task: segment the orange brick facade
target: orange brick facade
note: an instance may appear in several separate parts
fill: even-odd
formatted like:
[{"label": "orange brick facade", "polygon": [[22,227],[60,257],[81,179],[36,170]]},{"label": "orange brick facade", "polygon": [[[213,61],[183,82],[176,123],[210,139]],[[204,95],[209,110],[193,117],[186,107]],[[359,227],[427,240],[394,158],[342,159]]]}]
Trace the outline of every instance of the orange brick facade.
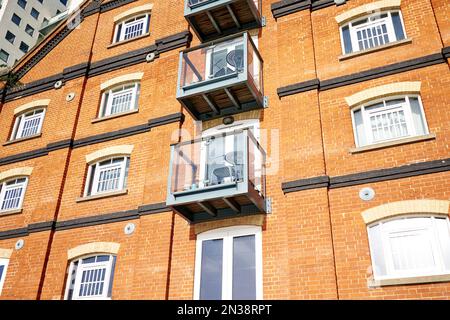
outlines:
[{"label": "orange brick facade", "polygon": [[[35,58],[64,26],[60,26],[16,65],[13,71],[25,70],[18,81],[25,86],[64,72],[67,68],[87,63],[92,71],[96,65],[108,60],[112,67],[102,72],[87,71],[80,76],[66,80],[60,89],[50,87],[31,94],[4,90],[0,107],[0,173],[16,168],[32,167],[21,212],[0,216],[0,249],[13,249],[0,299],[64,299],[69,265],[68,250],[94,242],[111,242],[119,244],[111,299],[193,299],[197,230],[210,230],[223,227],[256,224],[262,226],[262,279],[264,299],[450,299],[450,282],[382,286],[374,288],[368,286],[372,264],[366,225],[361,215],[363,211],[388,203],[410,200],[450,200],[450,177],[448,164],[450,152],[450,94],[449,49],[450,43],[449,2],[444,0],[402,0],[400,6],[409,43],[342,60],[339,26],[335,19],[339,14],[375,1],[349,0],[344,4],[309,8],[274,18],[273,4],[279,1],[262,0],[262,11],[267,23],[258,32],[258,49],[264,60],[264,95],[268,97],[268,108],[234,115],[236,119],[259,119],[260,125],[268,134],[261,142],[269,157],[268,167],[273,173],[267,175],[267,195],[272,201],[272,211],[268,214],[191,224],[169,208],[148,212],[144,206],[165,203],[170,162],[170,145],[186,139],[177,132],[181,128],[193,138],[202,130],[222,123],[221,119],[197,123],[176,99],[176,93],[180,51],[200,43],[183,16],[184,4],[179,0],[144,0],[126,1],[110,0],[121,4],[88,15],[53,48],[34,63]],[[429,131],[434,137],[430,139],[353,153],[355,146],[351,112],[345,98],[363,90],[391,83],[421,81],[420,95]],[[126,194],[81,201],[87,174],[86,155],[106,148],[132,144]],[[101,102],[101,84],[113,78],[142,71],[138,112],[102,121],[96,121]],[[114,17],[125,11],[152,2],[150,35],[127,43],[111,46],[114,29]],[[40,136],[9,144],[16,108],[39,99],[50,99]],[[334,178],[374,172],[434,161],[446,163],[440,170],[425,169],[415,174],[333,186]],[[144,54],[137,63],[114,67],[120,56],[157,44],[163,39],[186,31],[192,34],[192,41],[160,52],[154,61],[147,63]],[[424,57],[440,54],[439,61],[402,69],[335,86],[325,86],[330,80]],[[288,192],[282,187],[285,183],[329,176],[330,184]],[[320,79],[320,86],[283,96],[276,93],[281,88],[314,80]],[[178,120],[139,129],[156,119],[180,113],[185,115]],[[377,194],[372,201],[362,201],[358,194],[363,187],[371,187]],[[124,227],[131,221],[137,228],[131,236],[124,233]],[[13,247],[20,238],[24,240],[23,248],[18,250]],[[62,147],[49,147],[62,141],[70,141]],[[137,128],[121,135],[116,132],[129,128]],[[74,93],[74,100],[66,101],[68,93]],[[41,222],[49,226],[39,230]]]}]

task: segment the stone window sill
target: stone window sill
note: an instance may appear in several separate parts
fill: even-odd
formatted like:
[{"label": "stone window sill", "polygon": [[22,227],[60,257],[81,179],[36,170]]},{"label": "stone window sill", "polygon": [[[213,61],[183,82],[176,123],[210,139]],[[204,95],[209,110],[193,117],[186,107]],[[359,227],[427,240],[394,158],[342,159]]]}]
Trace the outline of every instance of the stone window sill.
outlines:
[{"label": "stone window sill", "polygon": [[112,119],[118,118],[124,116],[126,116],[131,114],[138,113],[139,112],[138,108],[137,110],[132,110],[125,112],[119,113],[121,114],[116,114],[109,116],[102,117],[100,118],[96,118],[92,120],[91,119],[91,123],[96,123],[109,120]]},{"label": "stone window sill", "polygon": [[354,154],[360,153],[368,151],[376,150],[389,147],[395,146],[412,143],[430,140],[432,140],[436,138],[436,134],[426,134],[428,135],[423,135],[419,136],[411,137],[406,138],[388,142],[380,143],[375,144],[362,147],[354,148],[350,149],[349,153]]},{"label": "stone window sill", "polygon": [[142,35],[137,37],[125,40],[119,42],[113,43],[107,46],[108,49],[113,48],[119,46],[123,44],[126,44],[131,42],[137,40],[150,36],[150,33],[146,33]]},{"label": "stone window sill", "polygon": [[42,133],[40,133],[38,134],[26,137],[13,140],[7,141],[7,142],[3,144],[3,146],[7,146],[13,144],[21,142],[38,138],[42,136]]},{"label": "stone window sill", "polygon": [[372,279],[368,279],[368,287],[373,288],[385,286],[405,285],[414,284],[422,284],[429,283],[446,282],[450,282],[450,274],[443,275],[439,275],[423,276],[403,278],[387,279],[378,280]]},{"label": "stone window sill", "polygon": [[9,215],[18,214],[22,213],[23,209],[13,209],[15,210],[4,211],[0,211],[0,216],[5,216]]},{"label": "stone window sill", "polygon": [[106,193],[98,194],[90,196],[82,197],[76,199],[76,201],[77,203],[90,201],[94,200],[107,198],[110,197],[124,195],[128,194],[128,189],[123,190]]},{"label": "stone window sill", "polygon": [[339,61],[343,61],[352,58],[367,54],[390,48],[396,47],[401,45],[413,43],[411,38],[407,38],[399,41],[389,43],[384,45],[369,49],[352,53],[339,56]]}]

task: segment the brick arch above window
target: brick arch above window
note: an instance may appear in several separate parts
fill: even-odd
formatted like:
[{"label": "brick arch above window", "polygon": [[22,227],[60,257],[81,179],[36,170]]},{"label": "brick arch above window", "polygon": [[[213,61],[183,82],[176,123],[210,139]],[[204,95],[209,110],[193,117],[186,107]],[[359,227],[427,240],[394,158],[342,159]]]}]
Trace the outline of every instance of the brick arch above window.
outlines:
[{"label": "brick arch above window", "polygon": [[119,146],[114,146],[102,149],[86,155],[86,162],[90,164],[102,159],[115,156],[124,155],[129,155],[131,154],[134,147],[133,145],[121,145]]},{"label": "brick arch above window", "polygon": [[18,107],[15,109],[14,110],[14,115],[16,115],[27,111],[38,107],[45,107],[49,105],[50,101],[50,99],[43,99],[41,100],[36,100]]},{"label": "brick arch above window", "polygon": [[4,249],[0,248],[0,259],[9,259],[11,257],[13,250],[11,249]]},{"label": "brick arch above window", "polygon": [[146,13],[151,11],[153,7],[153,4],[148,4],[144,5],[133,8],[130,9],[115,16],[113,19],[115,23],[119,22],[125,19],[130,18],[135,15],[142,13]]},{"label": "brick arch above window", "polygon": [[3,181],[10,178],[21,176],[30,176],[33,170],[33,168],[31,167],[22,167],[20,168],[16,168],[8,170],[9,171],[0,172],[0,181]]},{"label": "brick arch above window", "polygon": [[395,9],[399,9],[401,4],[401,0],[382,0],[379,1],[363,5],[349,10],[335,17],[336,20],[339,25],[345,24],[345,23],[357,18],[374,13],[377,11]]},{"label": "brick arch above window", "polygon": [[393,95],[400,95],[405,94],[420,93],[421,87],[421,81],[415,82],[400,82],[379,86],[364,90],[345,98],[346,101],[350,108],[352,108],[369,101]]},{"label": "brick arch above window", "polygon": [[97,254],[101,253],[112,254],[118,254],[120,247],[120,243],[108,242],[94,242],[90,243],[84,244],[68,250],[68,260],[72,260],[79,257],[91,254]]},{"label": "brick arch above window", "polygon": [[194,231],[196,235],[215,230],[220,229],[234,227],[255,226],[262,227],[264,224],[264,215],[253,215],[251,216],[241,217],[233,219],[229,219],[220,221],[214,221],[195,224],[195,229]]},{"label": "brick arch above window", "polygon": [[446,200],[426,200],[411,200],[388,203],[363,211],[361,214],[365,223],[370,224],[377,221],[402,215],[415,214],[422,214],[426,213],[436,215],[441,215],[445,216],[449,215],[450,201]]},{"label": "brick arch above window", "polygon": [[120,84],[134,81],[138,81],[141,80],[144,74],[143,72],[138,72],[140,73],[135,73],[123,75],[109,80],[101,84],[100,87],[102,91],[110,88]]}]

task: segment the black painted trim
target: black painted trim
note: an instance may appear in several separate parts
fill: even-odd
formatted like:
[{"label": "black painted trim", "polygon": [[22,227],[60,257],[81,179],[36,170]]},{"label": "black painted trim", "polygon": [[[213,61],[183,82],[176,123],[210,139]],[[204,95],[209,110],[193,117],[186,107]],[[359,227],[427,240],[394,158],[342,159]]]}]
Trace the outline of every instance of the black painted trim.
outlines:
[{"label": "black painted trim", "polygon": [[332,177],[324,176],[298,180],[290,182],[282,183],[282,189],[284,193],[296,192],[297,191],[327,187],[333,189],[370,183],[394,180],[399,179],[435,173],[450,171],[450,158],[424,162],[386,169],[374,170],[354,174]]},{"label": "black painted trim", "polygon": [[68,139],[48,144],[45,148],[38,149],[18,154],[0,158],[0,166],[12,163],[26,160],[48,155],[50,152],[66,148],[76,148],[117,139],[142,133],[151,131],[152,128],[165,125],[176,122],[184,121],[184,115],[181,113],[175,113],[169,115],[149,120],[146,124],[139,125],[111,132],[101,134],[76,140]]},{"label": "black painted trim", "polygon": [[445,59],[449,59],[450,57],[450,46],[446,47],[445,46],[442,50],[442,53]]},{"label": "black painted trim", "polygon": [[291,95],[312,90],[318,90],[320,86],[320,82],[319,79],[314,79],[312,80],[311,80],[283,87],[277,89],[277,93],[280,98],[282,97]]},{"label": "black painted trim", "polygon": [[327,176],[320,176],[322,177],[317,177],[306,179],[302,179],[285,183],[282,183],[282,189],[284,193],[288,193],[305,190],[322,188],[327,187],[329,186],[330,178]]},{"label": "black painted trim", "polygon": [[393,168],[370,171],[366,172],[335,177],[330,178],[330,189],[332,189],[369,183],[405,178],[428,174],[450,171],[450,158],[446,159],[413,164]]},{"label": "black painted trim", "polygon": [[40,148],[42,149],[38,149],[18,154],[5,157],[1,158],[0,161],[0,165],[4,165],[35,158],[47,155],[48,153],[47,149],[45,148]]},{"label": "black painted trim", "polygon": [[64,69],[62,73],[48,77],[23,85],[7,89],[5,99],[5,101],[10,101],[19,98],[43,92],[49,90],[54,89],[54,84],[58,81],[66,82],[75,79],[86,76],[91,77],[106,73],[126,67],[146,62],[146,56],[150,53],[155,53],[155,58],[158,58],[161,53],[187,46],[193,38],[189,31],[185,31],[160,39],[156,40],[155,44],[116,56],[95,62],[90,64],[87,62],[72,66]]},{"label": "black painted trim", "polygon": [[12,229],[14,230],[1,231],[0,234],[0,240],[15,238],[21,237],[24,236],[28,236],[29,234],[28,228],[24,227],[26,228]]},{"label": "black painted trim", "polygon": [[313,11],[325,8],[330,6],[335,5],[334,0],[282,0],[271,5],[271,10],[274,18],[276,19],[280,17],[295,13],[304,10],[308,10]]},{"label": "black painted trim", "polygon": [[59,231],[107,224],[124,221],[135,220],[143,216],[173,211],[172,209],[166,206],[165,203],[156,203],[141,206],[136,209],[129,210],[89,217],[80,218],[57,222],[55,221],[49,221],[38,223],[30,224],[26,227],[22,228],[4,231],[0,231],[0,240],[28,236],[33,233],[48,231],[52,230]]},{"label": "black painted trim", "polygon": [[430,55],[402,62],[384,66],[353,74],[322,81],[320,83],[320,90],[322,91],[343,86],[357,83],[390,75],[421,68],[446,62],[441,52]]},{"label": "black painted trim", "polygon": [[315,79],[278,88],[277,91],[279,98],[307,91],[318,89],[322,91],[358,83],[386,76],[426,67],[442,63],[446,63],[444,51],[442,52],[393,64],[384,66],[345,76],[338,77],[327,80],[323,80]]},{"label": "black painted trim", "polygon": [[138,210],[134,209],[132,210],[124,211],[107,214],[96,216],[91,217],[79,218],[71,220],[56,222],[55,229],[57,231],[72,229],[91,226],[100,225],[118,222],[132,220],[140,218],[137,211]]},{"label": "black painted trim", "polygon": [[138,134],[150,131],[148,124],[139,125],[111,132],[100,134],[93,136],[81,139],[74,141],[73,145],[73,149],[85,146],[103,142],[117,139]]}]

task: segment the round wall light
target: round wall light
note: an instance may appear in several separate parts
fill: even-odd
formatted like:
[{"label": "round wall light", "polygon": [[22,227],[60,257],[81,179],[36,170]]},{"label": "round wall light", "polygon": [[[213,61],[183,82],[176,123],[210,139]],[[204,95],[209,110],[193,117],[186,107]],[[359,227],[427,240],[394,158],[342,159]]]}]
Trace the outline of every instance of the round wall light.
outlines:
[{"label": "round wall light", "polygon": [[15,245],[15,249],[18,250],[22,249],[24,245],[24,241],[25,240],[21,239],[17,241]]},{"label": "round wall light", "polygon": [[134,223],[130,223],[126,225],[124,229],[124,233],[127,235],[132,235],[130,234],[134,233],[136,227]]},{"label": "round wall light", "polygon": [[225,125],[229,125],[233,124],[235,120],[234,117],[230,116],[229,117],[225,117],[223,120],[223,124]]},{"label": "round wall light", "polygon": [[364,201],[368,201],[372,200],[375,196],[375,191],[371,188],[367,187],[360,190],[359,195],[360,199]]}]

